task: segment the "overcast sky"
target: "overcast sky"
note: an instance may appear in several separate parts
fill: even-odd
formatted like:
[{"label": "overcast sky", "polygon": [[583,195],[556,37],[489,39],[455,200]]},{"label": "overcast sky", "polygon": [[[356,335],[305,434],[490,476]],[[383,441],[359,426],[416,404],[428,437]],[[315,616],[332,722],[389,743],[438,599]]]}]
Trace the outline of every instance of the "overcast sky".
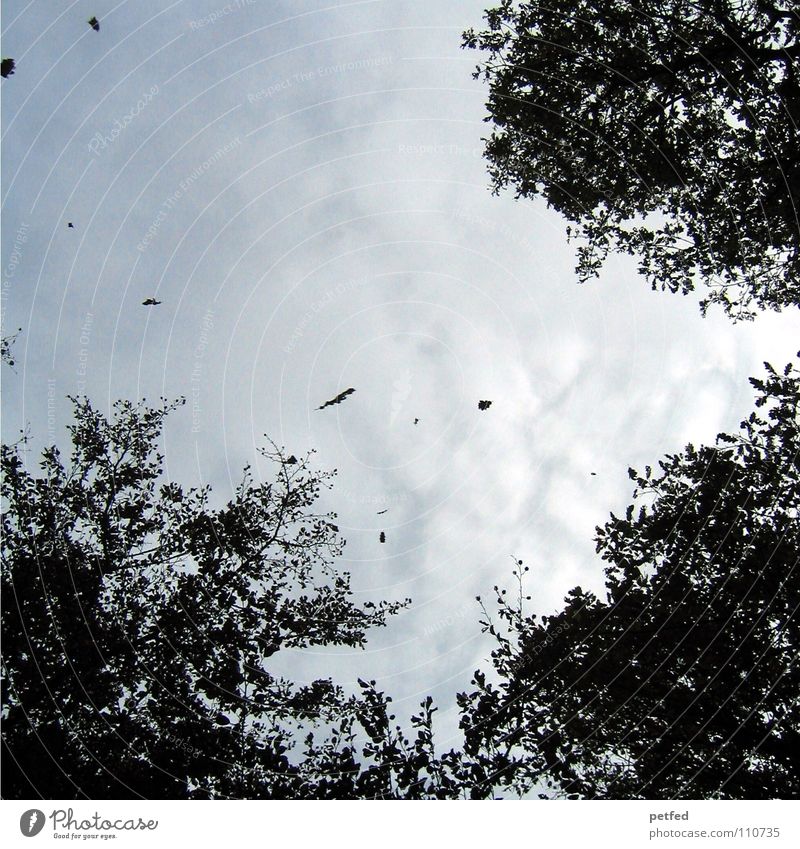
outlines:
[{"label": "overcast sky", "polygon": [[[3,153],[3,333],[19,328],[16,374],[3,367],[3,438],[29,425],[35,449],[64,437],[69,394],[86,393],[104,410],[117,398],[188,398],[164,435],[168,475],[186,484],[209,483],[226,499],[246,463],[269,475],[257,452],[269,436],[295,454],[315,447],[318,467],[340,470],[328,503],[349,543],[341,567],[350,571],[360,599],[412,597],[413,606],[372,637],[368,649],[280,653],[280,666],[297,681],[325,675],[347,684],[374,676],[405,718],[429,692],[440,706],[440,746],[453,745],[454,699],[491,645],[480,633],[475,595],[511,582],[512,554],[529,564],[530,611],[551,613],[571,586],[602,588],[602,566],[594,553],[593,528],[630,501],[628,470],[735,427],[753,406],[748,376],[760,373],[763,359],[782,366],[798,348],[796,315],[770,315],[736,326],[718,312],[702,320],[696,298],[651,292],[628,260],[613,259],[597,282],[578,287],[562,220],[542,204],[491,195],[482,157],[486,88],[470,76],[478,57],[459,48],[461,30],[479,24],[484,3],[471,0],[366,0],[362,2],[83,2],[3,2],[3,55],[16,58],[16,74],[2,81]],[[351,385],[358,391],[342,404],[317,412],[321,403]],[[147,296],[164,302],[153,309],[140,305]],[[478,399],[492,399],[491,410],[478,412]],[[86,22],[93,14],[101,20],[98,34]]]}]

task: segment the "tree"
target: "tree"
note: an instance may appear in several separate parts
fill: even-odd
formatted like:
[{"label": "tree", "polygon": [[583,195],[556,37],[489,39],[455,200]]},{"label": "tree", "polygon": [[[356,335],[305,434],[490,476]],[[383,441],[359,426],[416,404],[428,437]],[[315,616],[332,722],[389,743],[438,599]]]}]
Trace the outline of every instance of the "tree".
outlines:
[{"label": "tree", "polygon": [[519,594],[513,602],[497,587],[498,623],[487,616],[483,625],[498,641],[493,655],[494,679],[476,672],[474,692],[460,695],[466,758],[471,762],[472,796],[488,795],[497,787],[583,798],[800,798],[800,670],[798,666],[800,632],[800,371],[788,365],[781,375],[768,365],[765,380],[750,380],[758,393],[755,410],[735,435],[719,434],[715,446],[689,447],[659,463],[659,471],[629,472],[636,485],[632,507],[597,530],[597,549],[607,563],[605,600],[577,587],[567,595],[564,607],[552,616],[525,615],[522,585],[526,568],[518,563]]},{"label": "tree", "polygon": [[0,362],[4,363],[13,368],[15,364],[13,349],[14,344],[22,330],[20,327],[17,332],[11,335],[0,337]]},{"label": "tree", "polygon": [[700,282],[707,288],[700,309],[719,303],[733,319],[751,318],[754,308],[779,309],[800,304],[800,76],[798,72],[800,16],[791,0],[534,0],[518,3],[505,0],[485,14],[487,29],[464,32],[464,45],[489,54],[474,74],[489,81],[488,118],[494,127],[485,149],[495,192],[511,185],[519,198],[539,195],[573,223],[567,234],[580,240],[577,271],[581,283],[597,275],[610,250],[633,254],[651,287],[687,294]]},{"label": "tree", "polygon": [[280,651],[323,645],[363,647],[368,629],[383,626],[404,602],[354,604],[348,575],[334,564],[343,544],[332,514],[315,513],[314,504],[334,474],[311,471],[309,455],[300,460],[274,445],[264,452],[276,469],[272,481],[257,484],[248,468],[230,503],[212,510],[209,488],[187,490],[164,478],[157,446],[165,418],[177,405],[164,403],[158,409],[119,401],[110,421],[83,399],[73,399],[72,456],[66,465],[56,447],[44,450],[38,474],[26,469],[27,438],[2,450],[4,512],[2,550],[3,614],[3,796],[7,798],[197,798],[410,797],[449,792],[432,756],[430,699],[411,723],[420,730],[414,742],[392,727],[387,698],[366,681],[357,694],[348,694],[328,679],[297,686],[269,671],[270,658]]}]

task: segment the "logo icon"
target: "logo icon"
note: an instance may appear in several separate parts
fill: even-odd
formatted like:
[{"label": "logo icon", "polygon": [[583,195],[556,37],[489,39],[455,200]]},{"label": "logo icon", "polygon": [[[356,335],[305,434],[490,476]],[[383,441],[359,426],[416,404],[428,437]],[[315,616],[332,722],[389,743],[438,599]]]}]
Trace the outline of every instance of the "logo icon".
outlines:
[{"label": "logo icon", "polygon": [[45,825],[45,815],[41,810],[35,809],[31,809],[23,813],[20,819],[20,829],[22,834],[28,837],[33,837],[39,834]]}]

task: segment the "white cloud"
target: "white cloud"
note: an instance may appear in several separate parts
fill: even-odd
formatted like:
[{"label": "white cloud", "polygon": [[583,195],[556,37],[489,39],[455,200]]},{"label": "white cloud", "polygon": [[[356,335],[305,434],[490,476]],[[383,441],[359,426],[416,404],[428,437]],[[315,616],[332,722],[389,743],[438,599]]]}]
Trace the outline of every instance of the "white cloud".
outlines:
[{"label": "white cloud", "polygon": [[[7,303],[7,326],[22,326],[19,375],[3,380],[6,434],[30,421],[34,436],[47,437],[48,379],[55,379],[58,397],[74,392],[81,347],[88,348],[87,391],[102,405],[119,396],[189,395],[205,313],[214,311],[199,377],[200,429],[193,434],[188,409],[174,418],[165,440],[169,473],[178,480],[212,482],[224,498],[246,462],[257,463],[265,432],[296,453],[315,447],[319,466],[340,469],[335,490],[325,502],[337,510],[349,541],[342,567],[352,569],[358,593],[414,598],[414,607],[373,637],[367,652],[321,651],[279,660],[294,676],[379,677],[403,705],[433,691],[445,710],[486,651],[472,598],[510,581],[511,553],[529,562],[532,602],[551,610],[574,582],[600,590],[603,575],[591,538],[594,526],[626,505],[631,490],[626,471],[737,425],[752,403],[747,377],[760,371],[760,360],[787,361],[797,348],[793,315],[767,316],[736,328],[720,315],[701,320],[694,299],[649,291],[627,259],[613,259],[600,280],[578,287],[562,221],[542,204],[491,196],[480,156],[485,90],[470,76],[475,57],[459,50],[458,29],[477,22],[484,3],[360,4],[307,15],[265,31],[260,28],[292,13],[264,3],[190,35],[183,11],[168,11],[90,72],[74,95],[69,90],[96,59],[89,38],[74,47],[74,64],[62,58],[74,45],[56,26],[2,91],[10,129],[5,172],[17,178],[5,208],[7,247],[23,219],[31,229]],[[243,142],[200,177],[173,208],[144,254],[135,250],[158,208],[190,171],[236,135]],[[128,109],[153,81],[160,94],[94,165],[86,141]],[[11,55],[49,20],[47,9],[30,8],[3,41]],[[376,55],[392,60],[332,75],[315,70]],[[119,20],[131,33],[156,3],[121,8]],[[342,405],[318,412],[321,402],[352,384],[358,391]],[[138,303],[156,292],[164,305],[148,313]],[[209,45],[223,38],[240,39],[208,59]],[[93,316],[90,344],[79,342],[87,313]],[[277,85],[276,93],[249,102],[246,95]],[[191,11],[199,18],[213,9],[203,2]],[[478,399],[493,400],[490,411],[477,411]]]}]

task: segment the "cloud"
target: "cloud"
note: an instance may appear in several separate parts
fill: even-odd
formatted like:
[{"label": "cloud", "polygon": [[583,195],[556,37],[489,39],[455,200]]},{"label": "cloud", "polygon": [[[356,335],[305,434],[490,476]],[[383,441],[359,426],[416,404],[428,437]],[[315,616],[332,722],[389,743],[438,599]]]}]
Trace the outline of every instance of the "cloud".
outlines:
[{"label": "cloud", "polygon": [[[19,375],[3,379],[6,438],[29,422],[34,439],[52,439],[52,399],[83,388],[102,406],[119,397],[197,396],[197,411],[185,408],[168,424],[164,445],[170,477],[212,484],[223,501],[249,462],[265,477],[271,471],[257,456],[267,434],[296,454],[316,447],[319,467],[339,469],[335,490],[325,496],[349,541],[340,567],[352,571],[358,597],[413,597],[413,607],[372,637],[367,652],[328,650],[274,656],[276,664],[294,677],[377,678],[405,708],[432,691],[445,713],[490,646],[478,628],[474,596],[510,582],[511,554],[526,560],[535,609],[551,611],[574,583],[601,590],[602,572],[591,537],[594,526],[628,503],[631,485],[625,471],[735,426],[752,405],[747,379],[765,358],[782,365],[797,349],[793,315],[766,316],[737,328],[720,317],[699,318],[695,299],[649,291],[627,258],[612,258],[599,280],[578,287],[562,221],[542,203],[491,196],[480,152],[486,90],[471,75],[474,58],[459,49],[458,31],[479,21],[484,3],[356,4],[298,13],[292,4],[255,4],[190,31],[184,9],[143,2],[121,8],[102,37],[117,38],[111,55],[98,59],[88,38],[75,45],[58,25],[36,45],[4,93],[6,173],[15,181],[4,208],[3,248],[9,256],[22,221],[28,234],[3,293],[7,327],[22,326]],[[86,142],[129,111],[153,84],[159,93],[98,157]],[[52,21],[34,4],[3,37],[11,56]],[[162,206],[193,173],[190,189],[177,198],[143,252],[136,250]],[[319,412],[315,407],[350,385],[358,391],[344,403]],[[220,7],[213,0],[192,7],[193,20],[205,19]],[[138,305],[154,293],[164,302],[156,313]],[[92,315],[89,344],[81,342],[87,314]],[[489,411],[477,411],[481,398],[494,401]]]}]

